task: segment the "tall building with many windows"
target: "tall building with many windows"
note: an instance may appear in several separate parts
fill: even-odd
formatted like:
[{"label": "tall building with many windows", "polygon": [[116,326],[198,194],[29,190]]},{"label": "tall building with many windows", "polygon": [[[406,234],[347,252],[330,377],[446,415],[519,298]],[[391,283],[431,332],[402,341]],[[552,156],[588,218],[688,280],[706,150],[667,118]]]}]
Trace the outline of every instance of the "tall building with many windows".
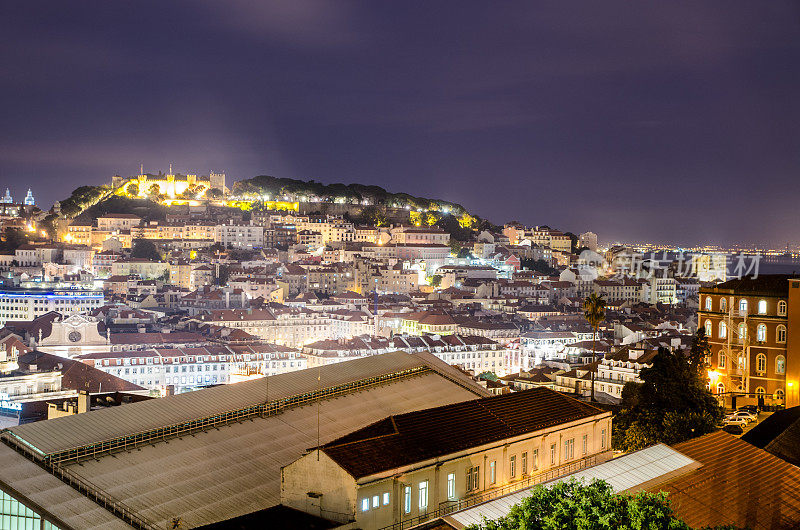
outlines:
[{"label": "tall building with many windows", "polygon": [[735,398],[741,405],[743,397],[769,404],[781,404],[788,407],[800,404],[798,397],[798,380],[800,376],[800,317],[800,278],[786,275],[762,275],[754,278],[748,277],[732,280],[700,290],[700,307],[698,313],[698,325],[704,328],[711,347],[709,360],[709,386],[711,391],[724,397],[727,404],[732,405]]}]

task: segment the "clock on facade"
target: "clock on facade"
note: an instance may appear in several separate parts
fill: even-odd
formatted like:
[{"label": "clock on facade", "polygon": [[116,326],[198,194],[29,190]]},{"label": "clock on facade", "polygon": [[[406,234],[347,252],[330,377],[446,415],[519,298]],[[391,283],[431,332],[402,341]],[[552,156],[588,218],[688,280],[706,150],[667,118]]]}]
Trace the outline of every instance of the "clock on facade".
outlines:
[{"label": "clock on facade", "polygon": [[73,342],[77,342],[81,340],[81,333],[77,331],[73,331],[69,333],[68,337],[69,341]]}]

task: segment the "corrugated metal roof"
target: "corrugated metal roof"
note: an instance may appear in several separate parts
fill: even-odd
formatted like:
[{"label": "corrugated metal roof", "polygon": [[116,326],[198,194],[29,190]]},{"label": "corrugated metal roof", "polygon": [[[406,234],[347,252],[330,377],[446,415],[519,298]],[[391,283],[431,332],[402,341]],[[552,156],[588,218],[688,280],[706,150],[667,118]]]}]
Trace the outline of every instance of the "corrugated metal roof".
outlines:
[{"label": "corrugated metal roof", "polygon": [[672,480],[656,489],[666,491],[677,515],[693,527],[731,525],[756,529],[800,528],[800,469],[742,440],[723,432],[719,431],[676,445],[675,449],[701,463],[701,468]]},{"label": "corrugated metal roof", "polygon": [[[270,507],[279,503],[280,485],[280,468],[299,458],[307,449],[317,445],[317,404],[290,409],[279,415],[255,419],[127,452],[123,452],[69,466],[70,470],[91,481],[114,498],[124,502],[142,516],[158,524],[179,516],[187,527],[212,523]],[[337,398],[320,402],[320,441],[324,443],[382,417],[389,415],[478,397],[430,371],[420,376]]]},{"label": "corrugated metal roof", "polygon": [[[411,377],[289,409],[278,415],[261,417],[109,455],[68,466],[70,471],[95,485],[114,500],[123,502],[140,516],[157,525],[165,525],[175,517],[180,517],[185,528],[213,523],[271,507],[279,503],[280,487],[280,468],[299,458],[307,449],[317,445],[317,413],[320,418],[320,442],[325,443],[387,416],[487,396],[487,392],[468,378],[429,354],[409,354],[398,352],[268,378],[270,398],[293,395],[318,388],[317,375],[321,372],[323,387],[425,365],[435,368]],[[53,420],[13,428],[16,433],[51,451],[126,433],[131,426],[137,430],[198,417],[263,401],[266,395],[266,380],[262,379],[147,402],[162,405],[143,409],[135,404],[64,418],[72,422]],[[42,469],[31,463],[30,477],[46,476],[62,484]],[[0,482],[5,481],[5,474],[0,474]],[[82,429],[97,432],[73,432]]]},{"label": "corrugated metal roof", "polygon": [[97,504],[71,488],[54,476],[48,473],[7,446],[0,443],[0,482],[3,490],[15,497],[44,508],[46,512],[60,521],[59,525],[66,529],[71,528],[84,530],[130,530],[131,527]]},{"label": "corrugated metal roof", "polygon": [[[588,482],[594,479],[606,480],[617,493],[629,490],[635,490],[664,476],[685,469],[692,469],[698,465],[694,460],[667,446],[659,444],[606,462],[551,481],[544,484],[553,484],[572,478],[583,479]],[[457,528],[481,523],[484,517],[491,519],[497,519],[508,514],[511,508],[530,495],[531,488],[526,488],[513,493],[455,513],[444,518],[446,522]]]},{"label": "corrugated metal roof", "polygon": [[265,402],[268,395],[270,400],[286,397],[347,382],[428,364],[430,360],[418,355],[410,355],[401,351],[326,366],[321,369],[313,368],[229,385],[225,385],[143,402],[76,415],[23,425],[9,429],[14,435],[25,440],[40,451],[50,453],[160,427],[192,420]]}]

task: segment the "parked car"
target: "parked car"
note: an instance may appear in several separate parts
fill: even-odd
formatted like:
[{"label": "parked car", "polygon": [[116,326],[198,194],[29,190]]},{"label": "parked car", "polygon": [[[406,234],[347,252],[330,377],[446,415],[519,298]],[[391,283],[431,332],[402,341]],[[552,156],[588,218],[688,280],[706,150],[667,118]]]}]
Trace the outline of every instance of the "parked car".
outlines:
[{"label": "parked car", "polygon": [[758,408],[756,405],[744,405],[746,406],[739,407],[738,411],[744,411],[749,412],[756,415],[759,413]]},{"label": "parked car", "polygon": [[735,425],[740,426],[742,429],[747,426],[748,420],[742,417],[726,417],[723,421],[723,426]]},{"label": "parked car", "polygon": [[740,410],[729,415],[725,418],[737,418],[742,419],[749,423],[757,420],[757,415],[749,412]]},{"label": "parked car", "polygon": [[744,432],[742,427],[740,425],[734,424],[728,424],[723,427],[723,431],[733,435],[740,435]]}]

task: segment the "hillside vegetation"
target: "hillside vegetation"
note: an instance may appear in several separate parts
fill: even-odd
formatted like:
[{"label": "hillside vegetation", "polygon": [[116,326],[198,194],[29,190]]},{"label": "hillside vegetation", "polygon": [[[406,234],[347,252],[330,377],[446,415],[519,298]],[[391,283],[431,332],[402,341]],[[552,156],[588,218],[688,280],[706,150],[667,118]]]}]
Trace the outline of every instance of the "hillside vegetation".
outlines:
[{"label": "hillside vegetation", "polygon": [[305,200],[321,202],[334,202],[346,204],[368,204],[386,207],[445,211],[457,215],[467,212],[461,205],[447,201],[414,196],[404,193],[392,193],[379,186],[356,184],[325,184],[311,180],[307,181],[262,175],[236,182],[231,190],[234,196],[259,198],[268,195],[275,200],[289,195]]}]

